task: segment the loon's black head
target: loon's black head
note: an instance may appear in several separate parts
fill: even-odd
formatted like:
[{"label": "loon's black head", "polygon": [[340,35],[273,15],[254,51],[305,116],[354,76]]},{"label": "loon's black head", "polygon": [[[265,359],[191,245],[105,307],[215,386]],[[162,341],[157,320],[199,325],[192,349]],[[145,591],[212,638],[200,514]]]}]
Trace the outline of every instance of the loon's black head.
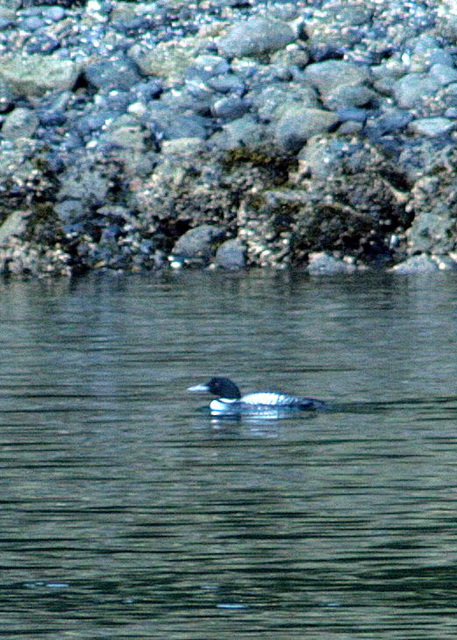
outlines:
[{"label": "loon's black head", "polygon": [[213,377],[208,383],[194,386],[187,389],[188,391],[197,392],[208,392],[219,397],[220,398],[230,400],[237,400],[241,398],[241,394],[239,389],[236,384],[229,379],[224,377]]}]

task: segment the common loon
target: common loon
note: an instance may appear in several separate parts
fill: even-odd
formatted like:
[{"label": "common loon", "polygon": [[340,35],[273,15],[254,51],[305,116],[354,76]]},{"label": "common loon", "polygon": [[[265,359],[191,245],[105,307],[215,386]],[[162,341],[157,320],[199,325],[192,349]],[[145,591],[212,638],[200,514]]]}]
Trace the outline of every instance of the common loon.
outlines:
[{"label": "common loon", "polygon": [[325,409],[327,406],[325,402],[310,398],[300,397],[274,392],[257,392],[242,396],[237,385],[227,377],[212,377],[208,383],[196,385],[187,389],[192,392],[208,392],[218,397],[210,403],[211,414],[222,414],[227,413],[231,414],[242,413],[262,412],[275,410],[283,412],[285,410],[312,410]]}]

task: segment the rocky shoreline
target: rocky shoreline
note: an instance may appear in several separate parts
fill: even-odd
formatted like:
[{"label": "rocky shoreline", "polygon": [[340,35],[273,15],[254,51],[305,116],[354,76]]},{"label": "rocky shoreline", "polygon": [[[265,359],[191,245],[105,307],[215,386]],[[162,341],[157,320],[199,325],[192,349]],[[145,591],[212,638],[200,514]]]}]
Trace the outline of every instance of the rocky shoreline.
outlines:
[{"label": "rocky shoreline", "polygon": [[327,1],[269,2],[230,0],[131,2],[104,1],[39,3],[28,0],[0,0],[0,274],[65,275],[93,270],[141,271],[190,266],[235,269],[250,267],[302,267],[312,274],[352,273],[369,268],[390,269],[399,273],[430,272],[457,268],[457,46],[457,6],[454,1]]}]

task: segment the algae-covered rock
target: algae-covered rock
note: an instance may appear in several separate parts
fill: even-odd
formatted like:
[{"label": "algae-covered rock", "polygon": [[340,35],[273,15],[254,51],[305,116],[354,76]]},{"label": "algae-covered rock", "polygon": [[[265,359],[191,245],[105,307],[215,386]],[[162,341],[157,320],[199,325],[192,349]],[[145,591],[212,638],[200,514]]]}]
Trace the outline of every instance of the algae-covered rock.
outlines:
[{"label": "algae-covered rock", "polygon": [[410,254],[421,252],[433,252],[444,254],[455,250],[457,246],[456,236],[457,230],[457,180],[452,169],[443,167],[437,174],[430,176],[425,176],[417,181],[412,190],[412,197],[408,204],[408,210],[415,215],[407,234],[408,240],[408,250]]},{"label": "algae-covered rock", "polygon": [[155,76],[166,79],[169,83],[183,78],[187,69],[192,63],[197,56],[205,40],[198,36],[189,36],[184,38],[158,43],[154,48],[147,48],[134,44],[129,51],[129,56],[136,62],[142,73],[148,76]]},{"label": "algae-covered rock", "polygon": [[347,145],[347,154],[342,156],[329,175],[311,177],[307,169],[289,175],[288,188],[258,190],[244,199],[239,211],[239,235],[246,244],[248,263],[264,266],[275,266],[305,263],[312,252],[328,251],[376,262],[387,262],[393,259],[390,243],[393,232],[401,237],[410,220],[410,215],[405,210],[405,199],[395,183],[395,171],[393,165],[383,176],[380,167],[386,167],[385,159],[368,145]]},{"label": "algae-covered rock", "polygon": [[49,91],[56,91],[70,89],[74,86],[80,71],[80,65],[73,61],[55,56],[37,55],[26,55],[10,58],[3,57],[0,61],[0,76],[19,94],[27,97],[40,96]]}]

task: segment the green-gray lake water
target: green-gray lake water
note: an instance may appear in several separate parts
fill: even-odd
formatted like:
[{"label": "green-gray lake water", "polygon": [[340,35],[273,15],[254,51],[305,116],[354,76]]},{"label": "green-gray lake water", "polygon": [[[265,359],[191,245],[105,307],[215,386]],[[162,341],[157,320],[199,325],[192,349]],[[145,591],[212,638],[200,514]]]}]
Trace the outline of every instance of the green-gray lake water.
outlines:
[{"label": "green-gray lake water", "polygon": [[[227,640],[234,638],[352,640],[456,639],[457,631],[457,276],[440,274],[428,277],[358,276],[354,278],[314,279],[286,272],[241,274],[180,272],[161,277],[90,277],[72,281],[8,282],[0,283],[0,559],[0,638]],[[231,376],[245,391],[273,389],[331,401],[332,411],[277,421],[218,421],[200,410],[207,398],[186,393],[186,388],[219,373]]]}]

